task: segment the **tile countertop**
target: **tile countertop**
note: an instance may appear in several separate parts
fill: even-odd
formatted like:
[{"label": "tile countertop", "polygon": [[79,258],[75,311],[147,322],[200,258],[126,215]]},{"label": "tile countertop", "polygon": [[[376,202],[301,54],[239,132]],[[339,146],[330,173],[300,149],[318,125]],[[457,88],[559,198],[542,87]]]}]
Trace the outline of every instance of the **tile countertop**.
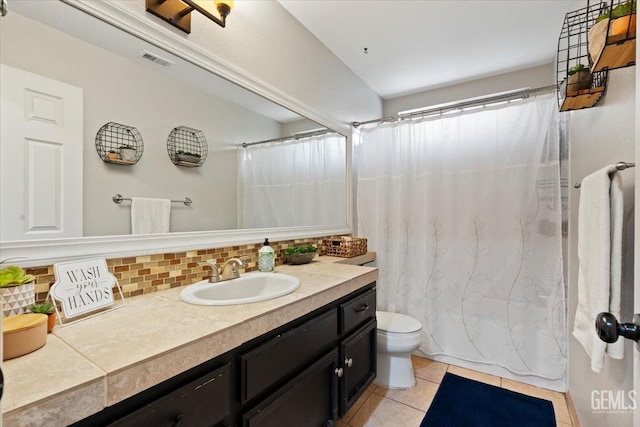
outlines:
[{"label": "tile countertop", "polygon": [[276,267],[276,271],[297,277],[301,284],[295,292],[269,301],[233,306],[200,306],[183,303],[178,295],[184,287],[128,298],[124,307],[64,327],[56,326],[43,348],[21,357],[3,362],[5,386],[2,401],[2,418],[6,426],[41,426],[45,419],[48,426],[64,426],[93,414],[232,349],[279,326],[307,314],[378,279],[377,268],[358,266],[376,259],[374,252],[361,256],[347,259],[327,256],[316,257],[311,263],[303,265],[284,265]]}]

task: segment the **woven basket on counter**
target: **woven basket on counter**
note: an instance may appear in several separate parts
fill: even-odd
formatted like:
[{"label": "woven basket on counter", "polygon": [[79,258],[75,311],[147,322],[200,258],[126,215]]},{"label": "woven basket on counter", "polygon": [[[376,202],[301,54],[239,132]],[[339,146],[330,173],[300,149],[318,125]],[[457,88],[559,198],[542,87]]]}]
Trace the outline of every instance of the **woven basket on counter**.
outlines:
[{"label": "woven basket on counter", "polygon": [[342,238],[324,239],[325,253],[329,256],[333,256],[349,258],[366,254],[367,252],[367,238],[347,237]]}]

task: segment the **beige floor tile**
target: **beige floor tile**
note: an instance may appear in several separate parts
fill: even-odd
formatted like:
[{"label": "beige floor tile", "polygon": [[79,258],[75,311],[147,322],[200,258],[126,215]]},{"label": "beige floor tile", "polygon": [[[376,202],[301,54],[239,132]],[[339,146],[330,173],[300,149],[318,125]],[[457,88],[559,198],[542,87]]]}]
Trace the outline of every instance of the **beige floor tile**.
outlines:
[{"label": "beige floor tile", "polygon": [[416,380],[416,386],[406,390],[394,389],[389,389],[385,387],[379,386],[374,393],[404,404],[408,405],[416,409],[426,412],[428,409],[438,389],[439,384],[418,378]]},{"label": "beige floor tile", "polygon": [[439,384],[446,373],[448,365],[445,363],[439,362],[424,358],[412,355],[412,362],[415,376],[419,378]]},{"label": "beige floor tile", "polygon": [[426,412],[424,412],[384,397],[374,392],[364,403],[360,409],[355,414],[348,424],[353,427],[372,427],[419,426]]},{"label": "beige floor tile", "polygon": [[557,423],[563,423],[571,425],[571,420],[567,406],[565,397],[563,393],[553,391],[503,378],[502,381],[502,387],[513,391],[532,396],[552,401]]},{"label": "beige floor tile", "polygon": [[501,378],[491,375],[460,367],[451,365],[450,364],[447,371],[453,374],[463,377],[481,382],[492,385],[500,387],[501,383]]},{"label": "beige floor tile", "polygon": [[357,401],[353,404],[349,410],[341,420],[346,423],[347,423],[364,403],[367,399],[378,387],[377,385],[372,383],[363,393]]}]

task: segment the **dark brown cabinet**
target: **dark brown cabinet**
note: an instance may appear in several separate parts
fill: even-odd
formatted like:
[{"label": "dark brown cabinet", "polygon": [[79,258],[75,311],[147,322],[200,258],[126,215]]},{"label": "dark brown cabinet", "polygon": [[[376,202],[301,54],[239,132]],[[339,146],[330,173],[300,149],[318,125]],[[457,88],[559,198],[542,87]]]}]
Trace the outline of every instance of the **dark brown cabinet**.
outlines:
[{"label": "dark brown cabinet", "polygon": [[344,416],[349,409],[362,394],[367,387],[372,383],[376,375],[376,319],[372,319],[354,333],[340,343],[340,358],[343,368],[343,375],[340,385],[340,400],[339,404],[340,416]]},{"label": "dark brown cabinet", "polygon": [[338,418],[337,411],[338,402],[337,391],[338,378],[336,374],[338,367],[338,351],[336,348],[321,358],[288,383],[243,416],[243,427],[322,427],[334,425]]},{"label": "dark brown cabinet", "polygon": [[143,426],[166,427],[209,427],[217,425],[230,414],[230,364],[225,365],[211,373],[178,389],[146,406],[139,409],[127,416],[109,425],[111,427],[139,427]]},{"label": "dark brown cabinet", "polygon": [[[255,405],[243,416],[243,427],[296,426],[330,426],[343,416],[376,377],[376,351],[375,288],[369,287],[363,291],[357,292],[311,318],[301,325],[284,332],[240,357],[242,393],[243,403],[258,395],[259,391],[272,390],[271,394]],[[273,388],[288,379],[282,388]],[[326,374],[334,376],[332,382],[327,379]],[[292,379],[293,372],[299,372],[298,376]]]},{"label": "dark brown cabinet", "polygon": [[73,427],[98,426],[129,427],[134,426],[216,427],[220,426],[265,427],[327,427],[334,426],[373,381],[376,374],[376,321],[375,317],[376,297],[375,282],[357,291],[246,343],[237,348],[204,363],[77,423]]}]

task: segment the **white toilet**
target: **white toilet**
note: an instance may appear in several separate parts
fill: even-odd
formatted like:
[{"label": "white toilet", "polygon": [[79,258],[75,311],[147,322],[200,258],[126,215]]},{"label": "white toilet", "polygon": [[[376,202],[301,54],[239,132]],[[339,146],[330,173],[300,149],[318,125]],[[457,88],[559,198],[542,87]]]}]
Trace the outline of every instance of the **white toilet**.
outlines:
[{"label": "white toilet", "polygon": [[377,311],[377,375],[375,383],[389,388],[397,388],[401,389],[413,387],[416,383],[411,360],[411,352],[418,348],[422,340],[422,326],[419,321],[407,315],[381,311]]}]

